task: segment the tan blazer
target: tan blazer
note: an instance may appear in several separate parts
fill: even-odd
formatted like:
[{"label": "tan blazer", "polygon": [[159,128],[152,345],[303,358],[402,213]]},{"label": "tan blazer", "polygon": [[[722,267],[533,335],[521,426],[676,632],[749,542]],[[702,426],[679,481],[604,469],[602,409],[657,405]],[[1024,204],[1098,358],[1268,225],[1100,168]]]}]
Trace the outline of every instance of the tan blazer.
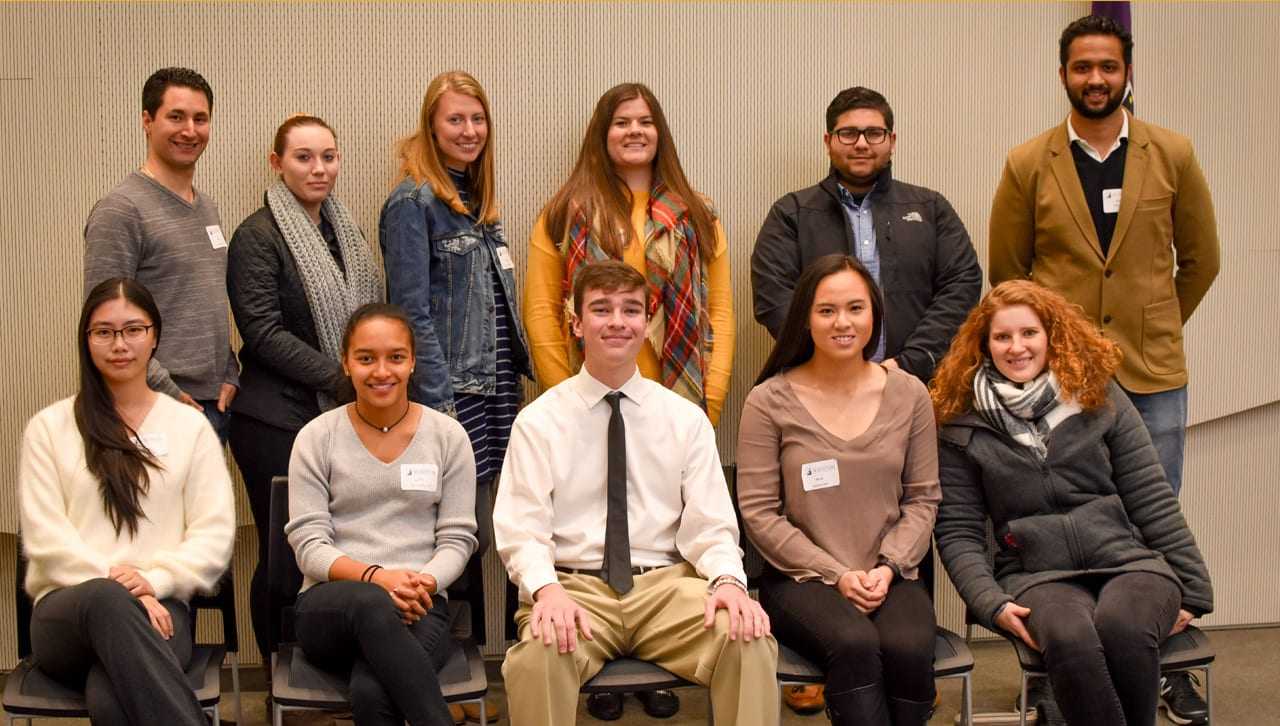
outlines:
[{"label": "tan blazer", "polygon": [[1115,377],[1125,389],[1140,394],[1176,389],[1188,381],[1181,329],[1209,288],[1219,269],[1219,243],[1209,189],[1187,137],[1131,117],[1121,203],[1109,253],[1104,257],[1070,150],[1066,122],[1014,148],[1009,154],[992,206],[989,243],[989,276],[992,286],[1009,279],[1029,278],[1059,292],[1078,305],[1119,344],[1125,357]]}]

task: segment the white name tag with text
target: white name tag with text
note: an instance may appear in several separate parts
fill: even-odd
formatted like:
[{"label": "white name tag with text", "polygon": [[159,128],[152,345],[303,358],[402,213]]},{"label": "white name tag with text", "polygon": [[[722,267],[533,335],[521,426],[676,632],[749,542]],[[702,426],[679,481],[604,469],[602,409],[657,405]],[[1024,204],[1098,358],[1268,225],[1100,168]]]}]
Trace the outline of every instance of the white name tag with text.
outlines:
[{"label": "white name tag with text", "polygon": [[401,469],[401,489],[405,491],[419,491],[434,492],[438,490],[438,467],[433,464],[402,464]]},{"label": "white name tag with text", "polygon": [[1118,188],[1111,189],[1102,189],[1103,212],[1107,214],[1113,214],[1118,213],[1120,206],[1122,189]]},{"label": "white name tag with text", "polygon": [[164,432],[147,432],[139,435],[137,440],[140,445],[148,450],[153,454],[157,456],[166,456],[169,452],[167,441],[167,434]]},{"label": "white name tag with text", "polygon": [[835,458],[803,464],[801,470],[803,488],[806,492],[839,486],[840,482],[838,464]]},{"label": "white name tag with text", "polygon": [[514,268],[514,263],[508,248],[504,246],[496,247],[496,255],[499,263],[502,269],[510,270]]},{"label": "white name tag with text", "polygon": [[221,249],[227,247],[227,243],[220,229],[220,225],[210,225],[205,228],[209,238],[211,245],[213,249]]}]

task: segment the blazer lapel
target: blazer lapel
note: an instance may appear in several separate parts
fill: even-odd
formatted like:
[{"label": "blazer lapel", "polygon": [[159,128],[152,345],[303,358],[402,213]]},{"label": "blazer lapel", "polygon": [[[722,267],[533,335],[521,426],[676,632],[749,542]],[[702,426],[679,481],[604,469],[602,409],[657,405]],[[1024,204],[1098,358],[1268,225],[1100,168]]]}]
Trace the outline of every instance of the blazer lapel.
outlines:
[{"label": "blazer lapel", "polygon": [[[1088,206],[1069,145],[1065,120],[1049,141],[1049,152],[1053,157],[1049,166],[1059,186],[1060,192],[1082,235],[1100,259],[1104,259],[1097,233]],[[1126,187],[1128,179],[1126,174]]]},{"label": "blazer lapel", "polygon": [[1126,233],[1132,221],[1142,194],[1142,190],[1149,168],[1149,154],[1147,148],[1150,138],[1145,125],[1131,116],[1129,138],[1126,151],[1125,172],[1122,187],[1121,204],[1108,253],[1108,259],[1114,259],[1126,237]]}]

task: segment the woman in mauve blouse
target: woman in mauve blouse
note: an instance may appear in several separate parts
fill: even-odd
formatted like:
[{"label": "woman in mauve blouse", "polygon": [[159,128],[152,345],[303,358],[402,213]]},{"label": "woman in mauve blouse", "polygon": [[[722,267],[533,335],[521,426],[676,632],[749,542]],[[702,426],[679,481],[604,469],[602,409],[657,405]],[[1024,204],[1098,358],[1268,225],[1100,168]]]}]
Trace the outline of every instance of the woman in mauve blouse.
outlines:
[{"label": "woman in mauve blouse", "polygon": [[924,385],[911,375],[869,361],[882,330],[883,304],[875,281],[859,262],[842,254],[820,258],[800,278],[781,336],[746,402],[739,432],[738,496],[748,535],[770,565],[759,590],[778,640],[820,664],[827,674],[826,700],[832,724],[913,726],[926,723],[935,697],[932,664],[935,618],[929,594],[917,575],[919,562],[926,555],[939,499],[936,432],[930,399]]}]

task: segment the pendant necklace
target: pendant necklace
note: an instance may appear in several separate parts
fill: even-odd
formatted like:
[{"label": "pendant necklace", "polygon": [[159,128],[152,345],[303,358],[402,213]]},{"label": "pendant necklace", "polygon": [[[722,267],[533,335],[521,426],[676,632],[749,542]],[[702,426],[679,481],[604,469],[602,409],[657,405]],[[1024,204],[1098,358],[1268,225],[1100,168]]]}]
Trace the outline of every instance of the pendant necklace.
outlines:
[{"label": "pendant necklace", "polygon": [[405,411],[396,421],[389,425],[385,426],[379,426],[368,420],[360,411],[358,402],[353,405],[358,417],[369,426],[379,431],[384,434],[389,433],[389,431],[400,423],[407,415],[411,407],[407,402]]}]

